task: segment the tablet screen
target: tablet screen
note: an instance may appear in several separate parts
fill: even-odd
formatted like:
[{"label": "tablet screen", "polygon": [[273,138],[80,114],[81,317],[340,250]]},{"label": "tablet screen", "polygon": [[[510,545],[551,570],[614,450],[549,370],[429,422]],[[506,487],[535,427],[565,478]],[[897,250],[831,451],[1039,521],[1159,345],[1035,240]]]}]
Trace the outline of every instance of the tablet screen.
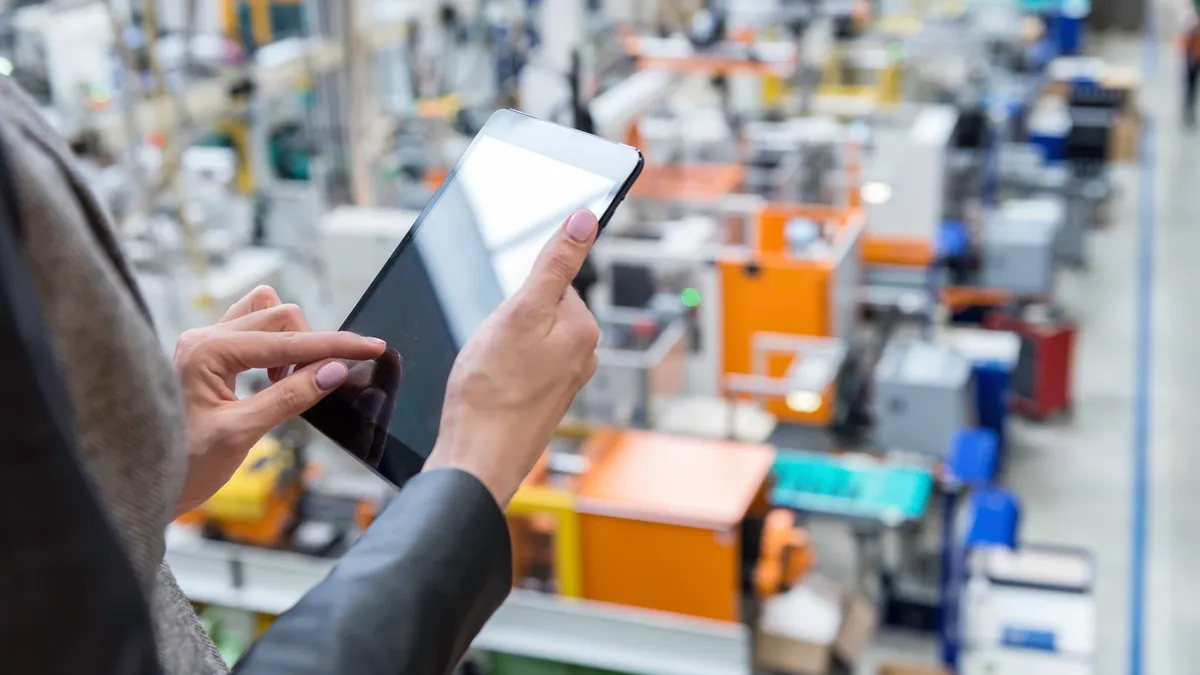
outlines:
[{"label": "tablet screen", "polygon": [[539,252],[569,214],[582,207],[604,215],[622,187],[617,180],[487,134],[485,126],[345,324],[344,329],[386,340],[389,350],[378,360],[351,364],[349,382],[304,416],[315,426],[397,486],[418,472],[437,440],[446,383],[459,348],[503,299],[517,290],[528,275]]}]

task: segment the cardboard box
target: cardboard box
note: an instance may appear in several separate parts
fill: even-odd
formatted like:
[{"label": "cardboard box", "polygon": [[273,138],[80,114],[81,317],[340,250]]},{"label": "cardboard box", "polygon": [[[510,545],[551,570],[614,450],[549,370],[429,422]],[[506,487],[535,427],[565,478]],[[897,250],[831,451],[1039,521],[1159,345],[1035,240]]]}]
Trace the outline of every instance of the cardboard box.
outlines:
[{"label": "cardboard box", "polygon": [[950,675],[948,670],[938,667],[909,665],[905,664],[885,664],[880,666],[877,675]]},{"label": "cardboard box", "polygon": [[[1136,115],[1142,79],[1140,70],[1134,66],[1121,66],[1104,64],[1089,70],[1101,87],[1124,92],[1123,103],[1118,112],[1127,115]],[[1041,86],[1041,95],[1066,102],[1073,86],[1070,79],[1063,79],[1050,75]]]},{"label": "cardboard box", "polygon": [[1135,115],[1126,113],[1116,117],[1110,132],[1109,145],[1109,162],[1128,162],[1137,161],[1140,143],[1141,127],[1140,119]]},{"label": "cardboard box", "polygon": [[[790,675],[829,675],[838,664],[853,665],[874,634],[878,621],[878,612],[874,604],[860,595],[820,577],[810,577],[806,582],[785,594],[767,601],[756,638],[756,661],[759,666]],[[787,603],[791,611],[789,619],[801,622],[812,621],[819,625],[783,625],[777,616],[773,616],[769,606],[773,602]]]},{"label": "cardboard box", "polygon": [[1051,99],[1065,104],[1067,102],[1071,89],[1070,83],[1058,80],[1047,80],[1042,85],[1039,97],[1041,99]]}]

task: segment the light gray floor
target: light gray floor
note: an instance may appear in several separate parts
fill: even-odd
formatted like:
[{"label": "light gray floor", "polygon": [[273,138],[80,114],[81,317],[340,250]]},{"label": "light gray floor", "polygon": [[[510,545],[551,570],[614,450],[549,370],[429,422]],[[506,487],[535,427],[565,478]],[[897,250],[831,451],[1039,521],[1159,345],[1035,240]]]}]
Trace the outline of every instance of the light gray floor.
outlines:
[{"label": "light gray floor", "polygon": [[[1112,206],[1108,224],[1092,234],[1090,269],[1062,274],[1059,298],[1082,322],[1075,377],[1076,404],[1074,418],[1045,425],[1015,422],[1005,484],[1018,493],[1024,506],[1023,540],[1085,547],[1096,555],[1099,622],[1097,675],[1128,675],[1134,418],[1136,313],[1138,305],[1139,169],[1133,164],[1116,171],[1122,194]],[[1200,649],[1200,465],[1192,435],[1200,435],[1200,415],[1193,406],[1200,369],[1200,222],[1200,135],[1180,128],[1181,63],[1177,54],[1165,46],[1157,51],[1158,74],[1147,78],[1140,100],[1145,117],[1155,120],[1155,239],[1152,282],[1153,325],[1151,357],[1149,524],[1143,673],[1164,674],[1196,672]],[[936,655],[929,641],[882,634],[860,671],[873,674],[879,660],[896,658],[915,663],[932,663]],[[1143,65],[1142,45],[1132,37],[1093,41],[1097,52],[1114,62]]]},{"label": "light gray floor", "polygon": [[[1141,186],[1137,167],[1130,167],[1121,175],[1126,194],[1115,204],[1110,228],[1093,237],[1093,268],[1065,285],[1064,300],[1082,318],[1083,331],[1077,374],[1077,414],[1069,427],[1019,426],[1021,461],[1014,462],[1007,481],[1025,500],[1027,518],[1024,531],[1029,539],[1078,544],[1094,550],[1098,563],[1099,648],[1097,675],[1129,674],[1130,599],[1134,385],[1137,366],[1135,350],[1139,239],[1138,203]],[[1193,215],[1200,206],[1200,136],[1180,128],[1181,59],[1165,46],[1157,52],[1157,72],[1148,76],[1142,95],[1142,110],[1154,124],[1154,237],[1151,297],[1153,316],[1150,361],[1150,466],[1143,673],[1193,673],[1200,646],[1200,609],[1192,608],[1200,586],[1196,570],[1200,557],[1200,490],[1193,487],[1200,476],[1200,463],[1192,458],[1191,434],[1200,430],[1200,420],[1189,407],[1200,367],[1194,347],[1197,303],[1200,299],[1200,262],[1194,254],[1200,244]],[[1142,49],[1134,39],[1107,40],[1099,51],[1113,61],[1143,64]]]},{"label": "light gray floor", "polygon": [[1150,108],[1155,112],[1158,127],[1154,288],[1154,333],[1152,359],[1150,525],[1148,600],[1145,636],[1147,673],[1194,673],[1200,652],[1200,609],[1195,604],[1200,595],[1200,466],[1193,437],[1200,429],[1200,415],[1190,406],[1195,402],[1200,365],[1196,332],[1200,327],[1195,311],[1200,300],[1200,263],[1192,253],[1200,249],[1200,233],[1196,230],[1200,205],[1200,134],[1179,129],[1181,65],[1178,57],[1164,50],[1158,81],[1151,89]]}]

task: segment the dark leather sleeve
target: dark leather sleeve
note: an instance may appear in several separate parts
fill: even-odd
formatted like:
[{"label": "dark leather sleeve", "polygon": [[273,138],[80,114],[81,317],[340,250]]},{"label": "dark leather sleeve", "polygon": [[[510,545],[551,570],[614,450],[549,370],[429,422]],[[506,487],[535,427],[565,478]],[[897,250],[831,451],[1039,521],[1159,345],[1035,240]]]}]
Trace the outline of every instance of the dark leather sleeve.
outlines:
[{"label": "dark leather sleeve", "polygon": [[512,559],[508,528],[503,515],[490,493],[474,476],[457,470],[437,470],[415,476],[402,490],[357,543],[337,564],[330,576],[281,617],[236,665],[237,675],[445,675],[453,670],[478,632],[511,591]]}]

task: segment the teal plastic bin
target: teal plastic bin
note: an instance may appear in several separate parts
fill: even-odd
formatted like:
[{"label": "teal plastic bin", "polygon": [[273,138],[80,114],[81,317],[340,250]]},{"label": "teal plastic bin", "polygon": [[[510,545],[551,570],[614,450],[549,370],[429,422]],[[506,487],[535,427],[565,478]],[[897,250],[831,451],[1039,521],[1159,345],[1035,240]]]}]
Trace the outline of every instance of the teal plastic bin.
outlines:
[{"label": "teal plastic bin", "polygon": [[804,512],[848,519],[859,519],[894,524],[922,518],[933,487],[933,474],[926,468],[888,464],[874,461],[861,455],[835,455],[780,449],[773,469],[775,484],[772,493],[772,505]]}]

